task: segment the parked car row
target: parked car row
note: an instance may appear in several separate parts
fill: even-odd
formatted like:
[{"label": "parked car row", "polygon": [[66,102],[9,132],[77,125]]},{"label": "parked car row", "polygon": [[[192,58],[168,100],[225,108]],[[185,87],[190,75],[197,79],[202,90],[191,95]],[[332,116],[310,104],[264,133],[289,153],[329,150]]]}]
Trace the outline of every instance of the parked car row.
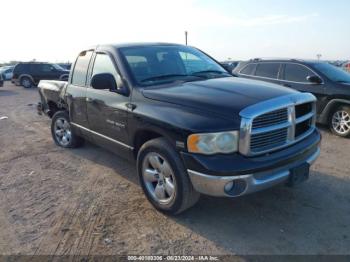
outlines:
[{"label": "parked car row", "polygon": [[2,76],[4,81],[10,80],[12,79],[14,66],[3,66],[5,67],[0,67],[0,73]]},{"label": "parked car row", "polygon": [[46,79],[55,80],[67,80],[69,74],[70,66],[72,66],[68,63],[64,63],[56,64],[52,63],[32,62],[25,62],[21,63],[16,64],[18,65],[0,67],[0,74],[3,81],[10,81],[16,85],[20,85],[26,88],[32,87],[38,84],[40,80]]},{"label": "parked car row", "polygon": [[303,92],[311,92],[317,99],[317,121],[322,124],[328,124],[332,132],[339,136],[350,137],[350,74],[337,67],[326,62],[299,60],[294,59],[288,60],[270,60],[254,59],[249,61],[240,63],[233,72],[236,76],[246,78],[265,81],[277,84]]},{"label": "parked car row", "polygon": [[[309,92],[313,94],[317,97],[317,121],[322,124],[327,124],[330,128],[332,132],[340,136],[346,137],[350,136],[350,92],[349,88],[350,82],[350,74],[341,69],[341,66],[350,68],[350,64],[342,62],[340,66],[334,62],[311,61],[292,59],[273,60],[259,59],[251,59],[253,60],[242,62],[229,60],[220,63],[229,73],[235,76],[270,82],[294,89],[303,92]],[[3,67],[0,70],[3,79],[2,81],[11,79],[13,83],[29,88],[38,84],[40,80],[68,80],[70,64],[66,63],[57,64],[32,62],[20,63],[15,66]],[[192,69],[198,67],[198,62],[194,61],[191,65]]]},{"label": "parked car row", "polygon": [[69,75],[69,71],[56,64],[37,62],[27,62],[25,63],[20,63],[16,65],[13,71],[12,83],[23,86],[25,88],[30,88],[38,84],[40,80],[67,80]]}]

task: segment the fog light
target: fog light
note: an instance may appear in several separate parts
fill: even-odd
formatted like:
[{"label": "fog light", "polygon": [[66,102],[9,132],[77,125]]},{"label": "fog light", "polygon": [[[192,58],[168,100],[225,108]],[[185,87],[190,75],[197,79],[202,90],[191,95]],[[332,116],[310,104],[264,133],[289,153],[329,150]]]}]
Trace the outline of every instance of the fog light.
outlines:
[{"label": "fog light", "polygon": [[231,191],[232,190],[234,185],[233,181],[229,182],[224,186],[225,193],[226,192],[227,193]]},{"label": "fog light", "polygon": [[238,196],[242,194],[246,189],[247,185],[246,181],[245,181],[241,179],[236,179],[238,180],[231,181],[227,183],[224,187],[225,192],[229,195],[234,196]]}]

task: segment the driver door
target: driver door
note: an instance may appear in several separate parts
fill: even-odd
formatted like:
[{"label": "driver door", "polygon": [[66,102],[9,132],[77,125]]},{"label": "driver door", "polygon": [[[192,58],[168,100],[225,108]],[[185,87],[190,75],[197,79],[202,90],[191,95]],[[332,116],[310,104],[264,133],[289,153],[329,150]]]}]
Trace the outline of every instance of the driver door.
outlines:
[{"label": "driver door", "polygon": [[315,84],[308,81],[306,77],[317,75],[312,70],[305,66],[300,64],[294,63],[285,63],[283,73],[283,78],[281,82],[283,86],[287,87],[292,88],[301,92],[309,92],[313,94],[317,99],[317,108],[320,109],[321,107],[322,99],[325,98],[325,84]]},{"label": "driver door", "polygon": [[[124,149],[130,149],[128,145],[129,141],[127,131],[127,125],[128,109],[126,105],[129,101],[129,97],[119,94],[108,89],[103,90],[99,89],[95,89],[89,84],[87,91],[86,99],[88,120],[90,129],[93,131],[95,142],[113,150],[119,152]],[[114,62],[112,56],[106,53],[96,53],[92,69],[91,78],[96,74],[109,73],[115,76],[116,81],[119,76]]]}]

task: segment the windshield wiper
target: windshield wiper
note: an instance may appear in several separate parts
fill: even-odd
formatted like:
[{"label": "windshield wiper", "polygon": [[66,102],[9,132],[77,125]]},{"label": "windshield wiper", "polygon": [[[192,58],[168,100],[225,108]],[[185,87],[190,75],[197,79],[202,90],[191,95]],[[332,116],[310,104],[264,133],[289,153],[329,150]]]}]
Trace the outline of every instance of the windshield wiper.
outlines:
[{"label": "windshield wiper", "polygon": [[145,82],[152,81],[161,80],[169,78],[178,77],[187,77],[190,75],[182,74],[167,74],[165,75],[160,75],[147,78],[140,80],[140,82]]},{"label": "windshield wiper", "polygon": [[340,83],[350,83],[349,81],[336,80],[338,81],[335,82]]}]

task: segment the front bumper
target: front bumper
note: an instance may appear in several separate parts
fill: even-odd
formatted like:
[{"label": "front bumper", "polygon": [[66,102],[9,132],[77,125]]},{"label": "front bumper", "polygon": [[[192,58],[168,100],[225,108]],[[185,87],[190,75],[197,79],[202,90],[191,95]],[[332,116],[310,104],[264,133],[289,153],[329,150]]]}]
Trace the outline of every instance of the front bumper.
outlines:
[{"label": "front bumper", "polygon": [[[191,180],[192,184],[196,191],[208,195],[220,197],[235,197],[244,195],[263,190],[279,184],[284,183],[289,179],[290,173],[289,167],[286,167],[278,169],[260,173],[237,176],[212,176],[204,174],[191,170],[187,170]],[[316,160],[320,153],[320,149],[317,147],[317,151],[303,161],[297,164],[307,163],[311,166]],[[229,190],[224,189],[226,185],[230,185]]]},{"label": "front bumper", "polygon": [[320,153],[320,134],[316,129],[314,133],[309,137],[295,145],[278,152],[259,157],[250,158],[246,158],[240,155],[211,157],[205,156],[190,156],[186,154],[182,155],[192,184],[196,191],[208,195],[222,197],[236,197],[263,190],[278,184],[285,183],[289,180],[290,174],[290,170],[306,163],[310,165],[314,163]]}]

